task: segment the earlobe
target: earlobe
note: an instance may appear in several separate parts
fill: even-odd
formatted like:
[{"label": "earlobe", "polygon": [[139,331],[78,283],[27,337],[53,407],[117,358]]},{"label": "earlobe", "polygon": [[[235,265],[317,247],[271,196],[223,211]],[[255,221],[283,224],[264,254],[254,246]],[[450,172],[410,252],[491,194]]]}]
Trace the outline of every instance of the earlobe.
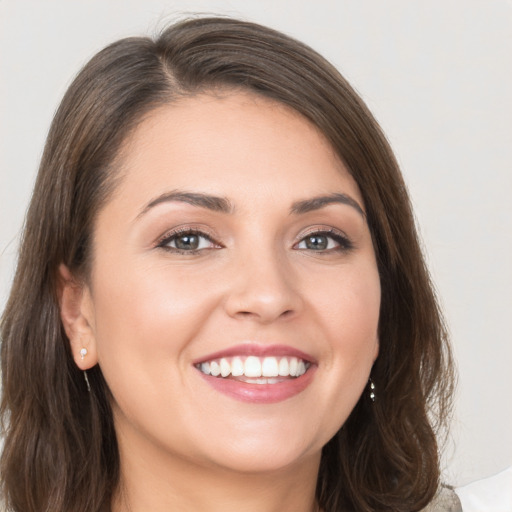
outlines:
[{"label": "earlobe", "polygon": [[375,343],[375,346],[373,356],[373,362],[374,364],[377,358],[378,358],[380,346],[379,339],[377,336]]},{"label": "earlobe", "polygon": [[90,292],[87,286],[75,278],[67,267],[63,264],[59,265],[57,293],[59,303],[60,315],[63,326],[70,343],[70,348],[76,365],[82,370],[86,370],[97,364],[96,343],[94,329],[92,304]]}]

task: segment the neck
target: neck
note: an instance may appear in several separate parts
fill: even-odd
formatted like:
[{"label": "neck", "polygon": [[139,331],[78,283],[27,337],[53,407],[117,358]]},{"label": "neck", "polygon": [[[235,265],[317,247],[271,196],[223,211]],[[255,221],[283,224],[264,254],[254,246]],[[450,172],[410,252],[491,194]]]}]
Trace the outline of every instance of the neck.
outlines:
[{"label": "neck", "polygon": [[215,466],[205,467],[199,466],[190,461],[160,453],[151,454],[146,452],[142,454],[130,447],[125,450],[120,445],[121,465],[121,482],[112,507],[112,512],[144,512],[148,510],[155,512],[199,510],[206,512],[224,512],[228,510],[236,510],[242,512],[280,512],[284,510],[292,510],[296,512],[317,512],[315,490],[320,458],[319,454],[298,462],[291,467],[283,468],[275,471],[255,473],[246,472],[242,473]]}]

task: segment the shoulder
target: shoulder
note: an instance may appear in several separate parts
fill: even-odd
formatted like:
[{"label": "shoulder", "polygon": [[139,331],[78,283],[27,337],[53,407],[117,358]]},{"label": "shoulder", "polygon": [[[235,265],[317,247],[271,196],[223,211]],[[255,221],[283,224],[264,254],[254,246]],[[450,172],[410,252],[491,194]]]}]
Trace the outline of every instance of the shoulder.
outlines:
[{"label": "shoulder", "polygon": [[462,508],[461,503],[458,497],[454,491],[446,487],[442,487],[432,502],[425,508],[420,512],[462,512]]}]

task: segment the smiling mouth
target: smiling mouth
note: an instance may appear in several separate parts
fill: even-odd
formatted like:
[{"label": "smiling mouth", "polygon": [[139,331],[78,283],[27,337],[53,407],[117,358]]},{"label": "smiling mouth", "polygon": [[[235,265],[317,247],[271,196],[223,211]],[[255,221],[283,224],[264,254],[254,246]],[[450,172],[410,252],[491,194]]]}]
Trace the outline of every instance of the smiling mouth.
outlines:
[{"label": "smiling mouth", "polygon": [[203,362],[195,365],[203,374],[223,379],[235,380],[251,384],[276,384],[288,380],[298,378],[305,374],[311,365],[311,363],[300,358],[284,356],[279,357],[271,356],[266,357],[248,356],[236,356],[232,357],[224,357]]}]

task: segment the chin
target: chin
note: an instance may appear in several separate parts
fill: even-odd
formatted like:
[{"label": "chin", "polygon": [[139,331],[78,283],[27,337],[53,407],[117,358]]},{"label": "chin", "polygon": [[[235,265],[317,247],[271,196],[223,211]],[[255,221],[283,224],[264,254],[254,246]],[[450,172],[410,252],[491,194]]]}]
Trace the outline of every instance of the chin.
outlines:
[{"label": "chin", "polygon": [[303,463],[308,463],[316,459],[320,460],[321,450],[306,452],[300,452],[296,450],[288,450],[276,449],[273,451],[249,450],[239,451],[235,451],[226,454],[226,457],[218,464],[231,471],[242,474],[269,473],[277,473],[291,469],[295,469]]},{"label": "chin", "polygon": [[227,437],[218,437],[214,447],[210,446],[206,447],[210,453],[210,458],[215,464],[236,472],[245,473],[266,473],[277,472],[291,468],[316,458],[320,460],[322,447],[330,438],[330,433],[323,432],[313,436],[302,429],[297,429],[297,423],[288,427],[275,425],[271,428],[261,429],[258,433],[226,431]]}]

